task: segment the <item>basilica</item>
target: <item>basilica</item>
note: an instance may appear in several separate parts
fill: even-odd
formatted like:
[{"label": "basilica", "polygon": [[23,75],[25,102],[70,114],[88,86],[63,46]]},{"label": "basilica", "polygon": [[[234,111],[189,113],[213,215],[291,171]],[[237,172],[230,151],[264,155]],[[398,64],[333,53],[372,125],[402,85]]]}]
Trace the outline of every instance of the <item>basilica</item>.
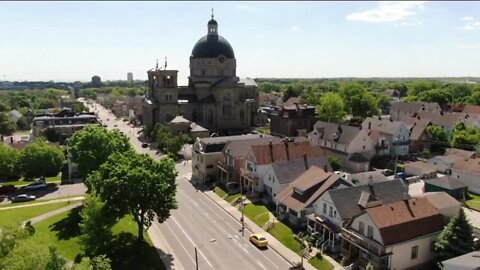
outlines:
[{"label": "basilica", "polygon": [[207,35],[199,39],[193,48],[190,57],[190,75],[188,79],[188,86],[178,86],[177,81],[178,71],[164,68],[156,68],[148,71],[148,93],[145,100],[144,109],[144,123],[150,130],[158,123],[168,123],[177,116],[181,116],[213,132],[228,134],[236,134],[249,131],[256,121],[257,116],[259,95],[257,85],[253,79],[240,79],[236,74],[236,62],[234,50],[227,40],[218,34],[218,23],[213,16],[207,23]]}]

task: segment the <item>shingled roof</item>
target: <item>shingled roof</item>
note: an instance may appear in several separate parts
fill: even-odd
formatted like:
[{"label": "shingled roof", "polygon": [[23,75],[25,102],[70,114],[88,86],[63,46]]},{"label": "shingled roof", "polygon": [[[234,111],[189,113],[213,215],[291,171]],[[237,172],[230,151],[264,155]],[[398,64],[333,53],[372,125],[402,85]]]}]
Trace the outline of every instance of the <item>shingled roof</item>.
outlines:
[{"label": "shingled roof", "polygon": [[314,125],[314,130],[310,134],[321,139],[338,143],[343,144],[349,145],[353,140],[361,131],[361,127],[356,127],[344,125],[340,125],[335,123],[331,123],[322,121],[317,121]]},{"label": "shingled roof", "polygon": [[316,166],[320,168],[324,168],[324,166],[327,166],[327,171],[332,171],[331,167],[325,158],[307,158],[307,164],[305,164],[305,160],[303,159],[284,161],[278,161],[271,164],[273,170],[277,178],[279,184],[286,184],[291,182],[303,173],[309,168],[313,166]]},{"label": "shingled roof", "polygon": [[278,141],[270,143],[259,145],[251,145],[251,153],[255,160],[257,165],[262,165],[269,164],[276,161],[295,160],[299,159],[303,159],[306,154],[307,158],[319,157],[320,155],[312,146],[309,142],[288,142]]},{"label": "shingled roof", "polygon": [[467,185],[459,180],[452,178],[449,176],[441,176],[443,177],[433,178],[435,179],[424,180],[424,183],[450,190],[460,189],[463,188],[467,187]]},{"label": "shingled roof", "polygon": [[426,102],[408,102],[400,101],[392,104],[391,109],[391,110],[396,111],[416,112],[425,111],[436,111],[440,110],[440,106],[436,103]]}]

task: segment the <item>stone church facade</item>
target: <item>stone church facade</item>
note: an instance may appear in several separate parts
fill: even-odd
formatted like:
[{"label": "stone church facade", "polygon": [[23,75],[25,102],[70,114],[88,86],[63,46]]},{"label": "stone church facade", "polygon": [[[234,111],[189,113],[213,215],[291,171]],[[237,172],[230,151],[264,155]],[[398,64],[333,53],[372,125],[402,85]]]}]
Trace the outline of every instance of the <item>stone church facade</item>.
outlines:
[{"label": "stone church facade", "polygon": [[193,49],[190,58],[190,74],[187,86],[178,86],[177,81],[178,70],[156,69],[148,71],[149,90],[145,100],[144,111],[144,123],[150,130],[158,123],[167,123],[179,115],[208,129],[212,132],[232,134],[241,133],[251,130],[251,127],[255,124],[258,107],[259,94],[257,85],[253,79],[241,79],[236,76],[236,61],[233,49],[226,39],[218,34],[218,23],[212,18],[208,23],[208,34],[197,41]]}]

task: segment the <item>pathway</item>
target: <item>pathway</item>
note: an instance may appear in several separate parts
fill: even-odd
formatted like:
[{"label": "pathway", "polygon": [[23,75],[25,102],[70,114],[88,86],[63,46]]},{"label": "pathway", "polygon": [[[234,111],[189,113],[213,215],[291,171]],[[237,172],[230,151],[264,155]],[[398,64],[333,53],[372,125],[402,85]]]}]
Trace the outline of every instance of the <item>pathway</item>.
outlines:
[{"label": "pathway", "polygon": [[35,203],[22,205],[11,206],[5,207],[0,207],[0,211],[5,210],[21,208],[30,207],[48,204],[56,203],[60,202],[75,201],[83,200],[85,198],[82,196],[77,196],[79,197],[74,197],[62,199],[57,199],[51,200],[44,202]]},{"label": "pathway", "polygon": [[70,210],[79,206],[82,205],[82,202],[77,202],[77,203],[61,208],[45,213],[30,219],[22,223],[21,227],[24,228],[26,223],[26,222],[30,221],[32,225],[33,224],[34,224],[41,221],[51,217]]}]

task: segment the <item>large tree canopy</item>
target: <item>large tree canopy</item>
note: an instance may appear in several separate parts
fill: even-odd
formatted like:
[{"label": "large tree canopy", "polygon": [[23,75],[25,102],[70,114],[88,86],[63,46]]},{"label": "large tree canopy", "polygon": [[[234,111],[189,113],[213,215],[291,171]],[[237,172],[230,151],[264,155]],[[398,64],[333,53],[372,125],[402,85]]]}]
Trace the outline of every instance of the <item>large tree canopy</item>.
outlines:
[{"label": "large tree canopy", "polygon": [[324,94],[321,99],[319,106],[317,106],[317,110],[319,118],[324,121],[333,122],[338,123],[342,121],[345,115],[345,106],[343,100],[339,94],[329,92]]},{"label": "large tree canopy", "polygon": [[15,122],[11,121],[5,113],[0,112],[0,134],[6,136],[10,136],[16,130],[16,126]]},{"label": "large tree canopy", "polygon": [[19,178],[20,174],[20,167],[19,169],[20,161],[20,151],[14,148],[11,148],[1,143],[0,144],[0,179],[4,178],[8,179],[9,178]]},{"label": "large tree canopy", "polygon": [[368,92],[366,88],[361,85],[357,83],[348,83],[340,86],[340,94],[344,101],[346,110],[351,113],[354,117],[359,116],[364,118],[370,116],[378,114],[379,110],[377,102],[374,96]]},{"label": "large tree canopy", "polygon": [[127,153],[115,153],[110,156],[105,163],[100,166],[99,170],[91,174],[87,179],[88,184],[92,187],[95,193],[105,202],[105,206],[120,217],[130,213],[134,218],[138,226],[138,236],[139,240],[143,240],[143,229],[151,225],[155,217],[160,222],[165,221],[170,215],[170,210],[177,207],[175,196],[176,190],[176,174],[175,165],[172,159],[166,158],[156,161],[147,155],[142,155],[131,151]]},{"label": "large tree canopy", "polygon": [[22,152],[20,158],[20,164],[21,170],[25,177],[29,178],[34,177],[50,176],[54,176],[58,174],[61,170],[64,164],[65,156],[63,152],[56,146],[47,144],[43,139],[38,139],[27,146]]},{"label": "large tree canopy", "polygon": [[83,129],[75,133],[68,141],[69,151],[72,157],[73,162],[75,162],[80,173],[85,177],[93,171],[98,169],[101,164],[104,163],[111,154],[118,152],[122,153],[130,150],[131,146],[127,137],[122,135],[117,131],[110,131],[102,127],[92,125],[88,125]]}]

